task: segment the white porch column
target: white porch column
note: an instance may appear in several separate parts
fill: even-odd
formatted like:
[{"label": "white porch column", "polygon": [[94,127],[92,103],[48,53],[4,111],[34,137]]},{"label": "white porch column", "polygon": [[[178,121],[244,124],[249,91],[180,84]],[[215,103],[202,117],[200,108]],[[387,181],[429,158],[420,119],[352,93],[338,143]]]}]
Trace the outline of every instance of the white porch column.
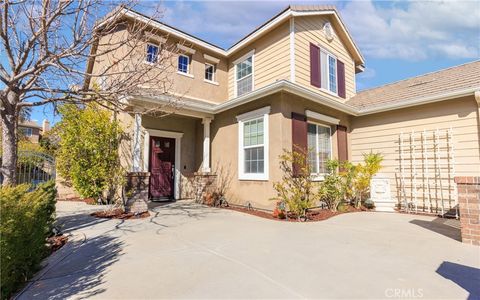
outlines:
[{"label": "white porch column", "polygon": [[202,171],[206,173],[210,172],[211,171],[210,164],[210,124],[212,119],[210,118],[204,118],[202,119],[202,123],[204,126],[203,130],[204,128],[203,152],[203,156]]},{"label": "white porch column", "polygon": [[140,113],[135,113],[133,133],[133,138],[132,159],[132,171],[135,172],[140,172],[141,170],[140,164],[141,156],[141,120],[142,118]]},{"label": "white porch column", "polygon": [[145,172],[149,172],[149,168],[150,150],[150,134],[148,130],[145,130],[144,133],[144,146],[143,153],[144,151],[143,158],[143,171]]}]

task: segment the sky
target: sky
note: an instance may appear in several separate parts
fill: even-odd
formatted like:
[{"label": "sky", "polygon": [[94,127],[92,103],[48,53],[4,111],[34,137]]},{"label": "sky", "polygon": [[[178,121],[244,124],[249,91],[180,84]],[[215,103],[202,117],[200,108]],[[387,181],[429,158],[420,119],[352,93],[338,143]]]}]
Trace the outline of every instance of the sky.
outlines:
[{"label": "sky", "polygon": [[[229,47],[244,36],[291,4],[332,4],[337,7],[353,38],[366,60],[366,70],[357,76],[357,90],[362,90],[449,67],[480,59],[480,1],[347,1],[313,1],[285,1],[165,1],[160,4],[162,11],[161,21],[224,48]],[[59,116],[53,116],[51,109],[39,107],[34,110],[32,118],[40,123],[45,117],[54,123],[59,120]],[[158,5],[159,1],[142,1],[136,9],[148,15],[153,6]]]}]

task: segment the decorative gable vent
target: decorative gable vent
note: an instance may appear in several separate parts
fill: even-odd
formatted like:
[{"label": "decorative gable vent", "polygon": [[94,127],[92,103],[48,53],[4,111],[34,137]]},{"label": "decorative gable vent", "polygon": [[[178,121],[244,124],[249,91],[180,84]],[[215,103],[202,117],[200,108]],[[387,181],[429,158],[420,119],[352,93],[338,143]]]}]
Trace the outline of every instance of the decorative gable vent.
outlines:
[{"label": "decorative gable vent", "polygon": [[332,26],[330,22],[326,22],[324,25],[323,30],[324,28],[325,35],[328,41],[332,41],[334,39],[334,35]]}]

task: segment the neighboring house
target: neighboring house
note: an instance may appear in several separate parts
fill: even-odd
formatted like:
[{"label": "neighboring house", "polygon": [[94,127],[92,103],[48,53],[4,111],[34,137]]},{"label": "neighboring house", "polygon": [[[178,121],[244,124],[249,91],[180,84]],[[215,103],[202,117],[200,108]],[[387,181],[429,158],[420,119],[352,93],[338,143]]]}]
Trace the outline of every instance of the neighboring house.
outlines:
[{"label": "neighboring house", "polygon": [[26,121],[21,121],[18,125],[18,131],[21,132],[22,137],[29,141],[33,143],[39,143],[41,134],[42,134],[42,126],[38,125],[35,121],[24,120]]},{"label": "neighboring house", "polygon": [[[182,106],[172,115],[160,118],[141,114],[123,116],[125,126],[132,136],[132,142],[126,149],[125,160],[131,170],[150,172],[149,196],[154,199],[191,197],[191,176],[227,170],[232,178],[227,199],[232,203],[270,209],[274,202],[268,200],[276,195],[272,183],[281,180],[282,174],[279,170],[279,157],[284,149],[291,150],[296,145],[313,149],[310,159],[317,180],[321,180],[326,172],[325,163],[330,157],[357,162],[362,161],[362,154],[371,151],[382,153],[385,157],[382,172],[389,177],[393,196],[400,201],[406,197],[412,200],[419,189],[410,177],[421,168],[423,176],[417,180],[430,190],[434,179],[440,183],[451,184],[455,175],[478,175],[480,171],[479,135],[480,65],[478,61],[356,93],[355,75],[364,70],[365,60],[334,6],[302,6],[292,5],[227,49],[223,49],[160,22],[153,22],[152,26],[162,38],[154,38],[145,48],[144,60],[152,62],[161,49],[158,41],[177,44],[180,53],[175,56],[177,69],[173,76],[174,86],[171,95],[182,95]],[[420,133],[426,130],[425,139],[434,144],[437,140],[429,135],[440,129],[438,140],[446,140],[440,151],[445,153],[454,149],[455,159],[446,163],[456,165],[437,176],[441,167],[433,169],[433,153],[421,148]],[[130,105],[139,106],[165,103],[172,99],[167,96],[147,96],[130,95]],[[134,11],[126,11],[125,19],[141,21],[146,17]],[[399,135],[416,131],[412,142]],[[100,59],[89,68],[102,68],[105,61]],[[413,163],[415,154],[421,163],[416,171]],[[399,151],[409,142],[411,152]],[[454,138],[444,136],[451,127]],[[120,28],[114,33],[121,37],[125,29]],[[423,163],[430,157],[430,165]]]}]

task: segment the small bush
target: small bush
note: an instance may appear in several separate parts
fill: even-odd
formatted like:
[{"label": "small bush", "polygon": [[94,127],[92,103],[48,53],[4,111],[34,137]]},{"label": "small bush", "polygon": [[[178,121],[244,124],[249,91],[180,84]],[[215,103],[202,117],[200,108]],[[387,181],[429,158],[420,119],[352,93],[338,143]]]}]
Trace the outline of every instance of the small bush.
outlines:
[{"label": "small bush", "polygon": [[317,185],[312,179],[310,163],[308,165],[308,157],[306,152],[299,149],[295,151],[285,151],[280,157],[280,169],[283,174],[281,182],[274,182],[273,186],[277,194],[277,197],[271,200],[276,200],[280,199],[288,208],[298,219],[305,216],[308,209],[314,206],[318,200],[317,193],[315,192]]},{"label": "small bush", "polygon": [[37,271],[40,263],[47,253],[46,240],[52,231],[52,228],[55,216],[56,189],[53,181],[40,185],[36,190],[29,192],[30,185],[20,185],[13,187],[0,187],[0,249],[1,283],[0,290],[2,299],[6,299],[13,293]]},{"label": "small bush", "polygon": [[340,164],[338,160],[328,160],[326,164],[327,169],[327,173],[324,180],[321,184],[318,192],[320,200],[332,211],[336,212],[340,203],[344,200],[345,194],[344,182],[343,179],[338,172],[338,169]]}]

